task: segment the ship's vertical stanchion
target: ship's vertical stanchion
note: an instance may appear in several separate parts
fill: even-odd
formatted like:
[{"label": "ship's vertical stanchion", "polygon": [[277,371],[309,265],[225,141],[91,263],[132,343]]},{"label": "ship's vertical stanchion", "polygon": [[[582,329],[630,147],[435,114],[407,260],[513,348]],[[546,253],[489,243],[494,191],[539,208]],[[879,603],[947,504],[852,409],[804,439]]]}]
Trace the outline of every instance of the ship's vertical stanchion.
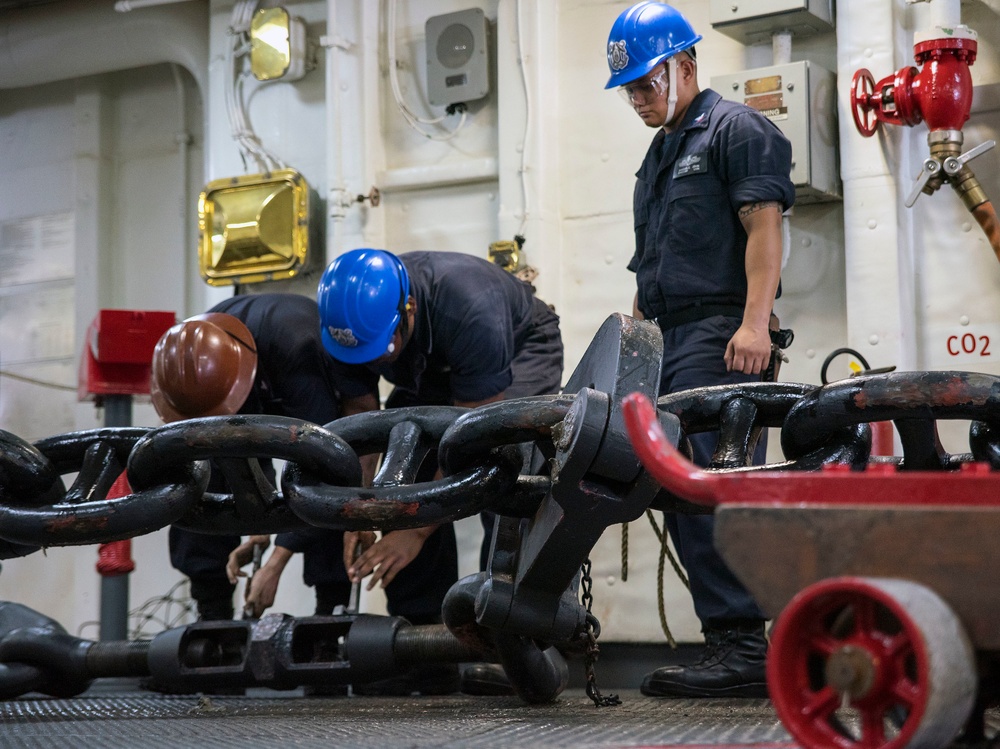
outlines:
[{"label": "ship's vertical stanchion", "polygon": [[[104,406],[104,427],[132,427],[132,401],[134,395],[149,395],[152,352],[158,339],[175,321],[174,312],[101,309],[88,329],[79,369],[78,400],[93,400],[97,406]],[[127,621],[129,574],[134,567],[130,557],[130,541],[126,539],[112,542],[102,548],[98,569],[101,574],[100,632],[101,640],[121,640],[127,638]],[[130,493],[126,479],[121,477],[113,490],[112,498],[126,496]]]}]

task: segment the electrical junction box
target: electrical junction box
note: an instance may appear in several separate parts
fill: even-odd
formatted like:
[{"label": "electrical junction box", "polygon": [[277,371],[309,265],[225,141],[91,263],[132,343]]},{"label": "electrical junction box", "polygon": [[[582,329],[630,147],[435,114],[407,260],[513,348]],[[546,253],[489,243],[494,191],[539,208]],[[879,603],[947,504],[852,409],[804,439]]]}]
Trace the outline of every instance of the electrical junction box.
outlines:
[{"label": "electrical junction box", "polygon": [[808,61],[791,63],[712,77],[710,86],[724,98],[743,103],[759,111],[776,125],[790,141],[792,148],[792,166],[791,177],[796,189],[796,202],[800,204],[822,202],[841,199],[837,146],[836,83],[833,73]]},{"label": "electrical junction box", "polygon": [[482,8],[473,8],[428,18],[425,25],[428,90],[428,103],[437,106],[447,106],[455,103],[472,101],[485,97],[490,91],[488,43],[488,23]]},{"label": "electrical junction box", "polygon": [[801,37],[834,31],[834,15],[833,0],[711,0],[710,11],[710,22],[715,30],[748,45],[764,43],[770,41],[773,32],[788,31],[794,36]]}]

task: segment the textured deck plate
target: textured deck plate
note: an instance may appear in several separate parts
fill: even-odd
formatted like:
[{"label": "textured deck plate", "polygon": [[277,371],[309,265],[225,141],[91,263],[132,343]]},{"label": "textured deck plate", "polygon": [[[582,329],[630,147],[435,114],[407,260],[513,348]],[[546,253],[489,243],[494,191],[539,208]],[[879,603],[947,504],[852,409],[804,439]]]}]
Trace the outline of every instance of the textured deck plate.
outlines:
[{"label": "textured deck plate", "polygon": [[516,698],[449,697],[375,698],[317,698],[270,692],[265,696],[215,697],[200,706],[198,696],[167,696],[135,691],[95,691],[71,700],[24,699],[0,703],[0,746],[53,749],[89,747],[133,749],[158,747],[210,749],[283,746],[349,749],[414,749],[428,747],[515,747],[584,749],[602,747],[756,747],[760,749],[790,749],[794,746],[766,700],[654,700],[633,691],[621,692],[622,706],[596,709],[581,690],[567,690],[555,705],[529,707]]}]

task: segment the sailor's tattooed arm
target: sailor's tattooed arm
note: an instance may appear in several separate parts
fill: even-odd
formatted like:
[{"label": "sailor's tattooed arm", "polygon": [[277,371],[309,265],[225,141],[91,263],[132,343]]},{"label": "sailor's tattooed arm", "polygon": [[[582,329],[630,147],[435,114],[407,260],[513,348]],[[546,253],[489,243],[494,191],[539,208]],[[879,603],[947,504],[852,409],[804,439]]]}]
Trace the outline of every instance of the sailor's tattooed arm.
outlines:
[{"label": "sailor's tattooed arm", "polygon": [[742,205],[738,211],[738,216],[741,220],[746,218],[751,214],[757,211],[772,207],[776,208],[781,213],[780,205],[778,201],[761,201]]}]

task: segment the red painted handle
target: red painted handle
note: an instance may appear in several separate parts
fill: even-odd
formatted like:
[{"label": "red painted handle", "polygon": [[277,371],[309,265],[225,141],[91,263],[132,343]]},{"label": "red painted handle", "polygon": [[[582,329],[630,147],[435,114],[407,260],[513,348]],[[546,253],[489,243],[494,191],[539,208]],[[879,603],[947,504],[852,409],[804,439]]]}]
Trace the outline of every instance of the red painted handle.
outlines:
[{"label": "red painted handle", "polygon": [[640,393],[633,393],[623,398],[623,414],[627,432],[637,456],[642,464],[651,475],[669,491],[681,498],[695,503],[713,507],[719,504],[718,478],[701,470],[683,456],[668,440],[658,420],[656,409],[647,397]]}]

